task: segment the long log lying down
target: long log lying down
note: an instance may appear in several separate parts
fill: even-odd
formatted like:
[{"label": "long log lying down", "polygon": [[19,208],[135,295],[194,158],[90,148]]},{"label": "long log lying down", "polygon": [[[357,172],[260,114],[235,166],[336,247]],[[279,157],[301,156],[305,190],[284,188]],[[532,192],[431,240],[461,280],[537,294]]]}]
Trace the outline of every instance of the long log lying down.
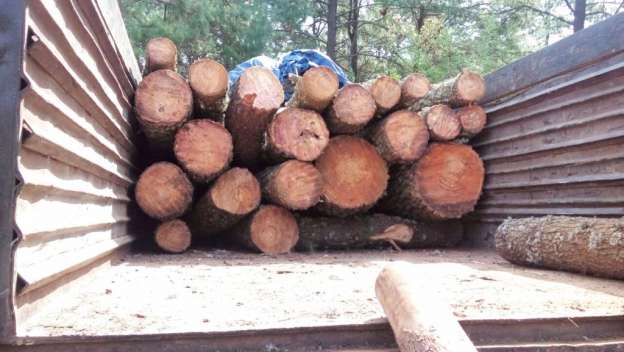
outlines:
[{"label": "long log lying down", "polygon": [[412,73],[407,76],[400,82],[401,86],[401,98],[399,104],[399,108],[406,109],[415,104],[428,93],[431,88],[430,80],[425,75],[418,73]]},{"label": "long log lying down", "polygon": [[508,219],[499,226],[495,238],[497,253],[510,262],[521,265],[567,271],[615,279],[624,279],[624,218],[598,218],[555,216],[547,216],[539,218]]},{"label": "long log lying down", "polygon": [[258,207],[261,199],[261,192],[259,182],[249,170],[241,168],[232,168],[217,178],[205,194],[196,203],[190,218],[190,224],[193,235],[202,236],[210,236],[227,229],[234,225],[239,221]]},{"label": "long log lying down", "polygon": [[186,175],[177,165],[169,162],[158,162],[147,168],[140,176],[135,189],[135,198],[140,208],[148,215],[153,218],[161,220],[167,220],[179,217],[184,214],[191,204],[193,193],[193,187]]},{"label": "long log lying down", "polygon": [[398,81],[386,75],[382,75],[375,79],[363,83],[362,85],[369,90],[376,104],[376,114],[380,116],[385,114],[391,110],[400,102],[401,96],[401,86]]},{"label": "long log lying down", "polygon": [[323,152],[329,141],[329,132],[321,115],[312,110],[293,108],[285,108],[279,110],[272,119],[268,126],[265,134],[263,147],[265,159],[273,163],[282,161],[288,159],[295,159],[303,161],[313,161]]},{"label": "long log lying down", "polygon": [[217,123],[208,119],[196,119],[188,122],[177,131],[174,143],[174,154],[179,163],[188,173],[191,178],[197,182],[209,182],[223,172],[228,168],[233,156],[233,149],[232,138],[230,134],[224,127]]},{"label": "long log lying down", "polygon": [[426,124],[423,118],[417,113],[406,110],[400,110],[391,114],[382,120],[373,127],[370,134],[370,139],[383,158],[390,164],[401,164],[410,163],[416,160],[422,156],[426,150],[429,140],[429,132]]},{"label": "long log lying down", "polygon": [[402,262],[387,265],[377,277],[375,284],[376,295],[391,325],[396,341],[401,352],[477,352],[477,350],[455,317],[449,305],[445,302],[431,289],[431,278],[416,275],[412,269],[415,265]]},{"label": "long log lying down", "polygon": [[421,115],[425,118],[426,123],[430,132],[431,139],[437,141],[450,141],[458,137],[461,132],[461,124],[455,112],[446,105],[435,105],[429,108],[426,108],[421,111]]},{"label": "long log lying down", "polygon": [[339,82],[335,73],[327,67],[320,66],[310,68],[301,76],[295,76],[292,78],[295,82],[294,93],[291,98],[286,104],[287,107],[310,109],[321,113],[331,102],[339,88]]},{"label": "long log lying down", "polygon": [[487,117],[486,113],[484,109],[478,105],[470,105],[465,107],[461,108],[456,111],[456,116],[458,117],[462,130],[461,135],[465,137],[472,137],[478,134],[482,131],[485,126],[487,121]]},{"label": "long log lying down", "polygon": [[135,93],[135,109],[138,120],[152,148],[156,150],[165,150],[170,148],[176,131],[190,116],[192,111],[192,92],[187,82],[178,74],[170,70],[158,70],[144,77]]},{"label": "long log lying down", "polygon": [[252,67],[244,70],[235,86],[226,112],[225,125],[233,136],[235,157],[242,165],[250,167],[257,167],[261,159],[262,146],[264,133],[271,118],[284,101],[284,93],[280,82],[270,69],[262,67]]},{"label": "long log lying down", "polygon": [[176,71],[177,65],[177,49],[175,44],[170,39],[163,37],[159,37],[149,40],[145,48],[145,75],[157,70],[164,69]]},{"label": "long log lying down", "polygon": [[332,249],[337,250],[376,248],[394,246],[401,248],[450,247],[458,245],[462,238],[462,227],[460,221],[430,222],[430,223],[381,214],[364,214],[345,218],[323,217],[299,217],[298,221],[300,232],[297,246],[298,250],[312,251]]},{"label": "long log lying down", "polygon": [[461,107],[480,100],[485,95],[485,80],[478,74],[465,69],[455,77],[434,85],[428,93],[409,109],[413,111],[419,111],[424,108],[439,104],[445,104],[454,107]]},{"label": "long log lying down", "polygon": [[324,182],[321,201],[315,208],[326,215],[341,216],[346,216],[366,211],[372,207],[383,194],[386,188],[388,180],[388,171],[387,164],[371,144],[360,138],[352,136],[338,136],[331,139],[323,154],[316,160],[315,165],[321,174]]},{"label": "long log lying down", "polygon": [[236,226],[227,235],[228,239],[242,245],[251,250],[273,255],[288,253],[293,249],[299,238],[299,231],[296,219],[289,211],[281,207],[273,205],[262,205],[256,212]]},{"label": "long log lying down", "polygon": [[357,132],[363,128],[374,116],[376,111],[376,106],[375,101],[370,93],[360,85],[356,84],[348,84],[338,91],[336,96],[328,108],[326,116],[326,122],[329,129],[333,134],[352,134]]},{"label": "long log lying down", "polygon": [[159,248],[170,253],[181,253],[187,250],[191,244],[191,233],[186,223],[179,219],[175,219],[160,224],[156,229],[154,239]]},{"label": "long log lying down", "polygon": [[223,120],[223,115],[226,109],[227,105],[228,73],[223,65],[211,59],[204,58],[194,62],[189,66],[188,73],[189,84],[193,92],[195,108],[195,116],[207,117],[219,121]]},{"label": "long log lying down", "polygon": [[439,220],[459,218],[473,209],[481,193],[484,179],[484,170],[483,163],[477,154],[470,146],[451,143],[446,144],[431,144],[424,156],[411,166],[402,168],[393,174],[388,188],[386,197],[380,201],[379,208],[385,212],[411,218],[417,218],[431,220]]},{"label": "long log lying down", "polygon": [[263,196],[268,201],[292,210],[305,210],[317,204],[320,199],[323,183],[322,177],[320,173],[312,164],[296,160],[290,160],[275,166],[267,169],[261,172],[258,176],[261,183]]}]

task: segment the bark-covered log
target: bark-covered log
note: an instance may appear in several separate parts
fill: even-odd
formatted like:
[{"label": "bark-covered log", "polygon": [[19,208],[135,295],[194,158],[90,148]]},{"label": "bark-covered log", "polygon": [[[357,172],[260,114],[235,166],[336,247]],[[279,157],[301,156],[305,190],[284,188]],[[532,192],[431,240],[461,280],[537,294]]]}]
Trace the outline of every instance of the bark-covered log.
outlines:
[{"label": "bark-covered log", "polygon": [[156,229],[154,239],[159,248],[170,253],[181,253],[186,251],[191,245],[191,233],[186,223],[179,219],[174,219],[160,224]]},{"label": "bark-covered log", "polygon": [[262,188],[263,197],[268,201],[292,210],[305,210],[317,204],[320,199],[323,183],[322,177],[320,173],[312,164],[295,160],[290,160],[264,170],[258,175]]},{"label": "bark-covered log", "polygon": [[315,208],[324,214],[336,216],[346,216],[366,211],[372,207],[384,193],[388,180],[388,169],[386,163],[373,146],[364,140],[353,136],[338,136],[331,139],[323,154],[316,160],[315,165],[321,174],[324,182],[321,201]]},{"label": "bark-covered log", "polygon": [[465,69],[455,77],[434,85],[427,94],[409,109],[413,111],[419,111],[424,108],[439,104],[444,104],[453,107],[461,107],[478,101],[485,95],[485,80],[478,74]]},{"label": "bark-covered log", "polygon": [[217,178],[205,194],[197,201],[190,218],[190,225],[194,235],[206,237],[218,233],[231,227],[259,206],[261,198],[261,192],[259,182],[249,170],[241,168],[232,168]]},{"label": "bark-covered log", "polygon": [[423,118],[417,113],[406,110],[400,110],[391,114],[382,120],[373,127],[370,134],[370,139],[383,158],[390,164],[401,164],[410,163],[416,160],[422,156],[426,150],[429,140],[429,132],[426,124]]},{"label": "bark-covered log", "polygon": [[289,107],[308,109],[321,112],[329,105],[339,88],[339,82],[335,73],[329,68],[322,66],[309,68],[302,76],[295,76],[291,79],[295,80],[294,93],[291,98],[285,105]]},{"label": "bark-covered log", "polygon": [[170,39],[163,37],[158,37],[149,40],[145,48],[145,67],[144,74],[148,74],[154,71],[164,69],[176,71],[177,65],[177,49],[175,44]]},{"label": "bark-covered log", "polygon": [[406,109],[415,104],[428,93],[431,88],[430,80],[424,75],[420,73],[412,73],[404,78],[400,83],[401,85],[401,98],[399,104],[399,108]]},{"label": "bark-covered log", "polygon": [[521,265],[567,271],[615,279],[624,279],[624,218],[598,218],[555,216],[548,216],[539,218],[530,218],[508,219],[499,226],[495,237],[497,253],[510,262]]},{"label": "bark-covered log", "polygon": [[233,241],[251,250],[273,255],[288,253],[293,249],[299,238],[299,231],[296,219],[289,211],[284,208],[273,205],[262,205],[258,210],[238,225],[233,228],[227,235],[229,240]]},{"label": "bark-covered log", "polygon": [[252,67],[245,70],[241,75],[235,86],[226,112],[225,125],[233,136],[235,158],[240,164],[254,168],[260,165],[264,133],[271,118],[284,101],[284,91],[279,81],[270,69],[262,67]]},{"label": "bark-covered log", "polygon": [[329,129],[333,134],[352,134],[359,131],[374,117],[376,110],[376,106],[375,101],[371,94],[365,88],[358,84],[348,84],[339,90],[329,107],[326,116],[326,122]]},{"label": "bark-covered log", "polygon": [[135,109],[138,120],[151,147],[158,151],[170,150],[176,130],[190,117],[192,110],[192,92],[187,82],[178,74],[170,70],[158,70],[144,77],[135,93]]},{"label": "bark-covered log", "polygon": [[267,128],[263,147],[265,154],[265,159],[273,163],[279,162],[288,159],[295,159],[303,161],[313,161],[322,153],[329,141],[329,132],[323,118],[316,112],[312,110],[293,108],[285,108],[279,110],[272,119]]},{"label": "bark-covered log", "polygon": [[380,203],[379,208],[385,212],[411,218],[418,218],[430,220],[440,220],[458,218],[473,210],[480,196],[484,179],[484,169],[482,161],[470,146],[450,143],[448,144],[431,144],[424,156],[411,166],[402,168],[393,173],[386,196]]},{"label": "bark-covered log", "polygon": [[401,86],[398,81],[386,75],[382,75],[375,79],[363,83],[362,85],[369,90],[376,104],[376,115],[379,116],[383,115],[390,111],[400,102],[401,96]]},{"label": "bark-covered log", "polygon": [[221,125],[208,119],[196,119],[188,122],[177,131],[174,143],[174,154],[179,163],[194,181],[199,182],[209,182],[223,172],[228,168],[233,156],[233,147],[232,138],[229,132]]},{"label": "bark-covered log", "polygon": [[435,141],[450,141],[458,137],[461,132],[461,124],[455,112],[446,105],[435,105],[429,108],[426,108],[421,111],[421,115],[424,117],[429,130],[431,139]]},{"label": "bark-covered log", "polygon": [[326,249],[339,250],[378,248],[396,246],[407,249],[412,248],[449,247],[458,245],[462,238],[463,231],[460,221],[430,222],[425,222],[382,214],[363,214],[345,218],[325,217],[297,217],[300,231],[297,249],[307,251],[328,250]]},{"label": "bark-covered log", "polygon": [[462,129],[461,135],[469,138],[474,136],[480,133],[486,125],[487,119],[486,113],[484,109],[478,105],[470,105],[465,107],[464,107],[457,110],[456,114],[460,122]]},{"label": "bark-covered log", "polygon": [[184,214],[191,204],[193,195],[193,187],[190,181],[184,172],[175,164],[168,162],[158,162],[148,167],[140,176],[135,189],[135,198],[140,208],[148,215],[153,218],[161,220],[168,220],[179,217]]},{"label": "bark-covered log", "polygon": [[196,61],[189,66],[188,73],[189,83],[193,93],[195,108],[195,116],[207,117],[218,121],[222,121],[227,105],[228,73],[223,65],[211,59],[205,58]]}]

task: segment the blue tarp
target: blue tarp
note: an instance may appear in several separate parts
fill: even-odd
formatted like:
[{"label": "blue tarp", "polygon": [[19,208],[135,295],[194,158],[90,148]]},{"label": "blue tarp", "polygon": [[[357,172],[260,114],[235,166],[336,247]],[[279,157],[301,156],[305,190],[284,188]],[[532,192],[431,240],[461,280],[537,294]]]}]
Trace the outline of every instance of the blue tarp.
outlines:
[{"label": "blue tarp", "polygon": [[271,69],[276,76],[279,77],[278,65],[278,61],[275,60],[267,56],[262,55],[250,59],[238,65],[228,73],[228,82],[230,89],[237,82],[240,76],[244,70],[251,67],[258,66],[265,67]]}]

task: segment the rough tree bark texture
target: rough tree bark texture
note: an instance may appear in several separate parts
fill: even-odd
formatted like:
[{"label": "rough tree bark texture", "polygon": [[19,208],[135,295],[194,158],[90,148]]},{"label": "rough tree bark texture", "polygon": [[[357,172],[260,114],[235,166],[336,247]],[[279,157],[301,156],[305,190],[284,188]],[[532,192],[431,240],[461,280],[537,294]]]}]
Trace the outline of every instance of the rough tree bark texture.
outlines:
[{"label": "rough tree bark texture", "polygon": [[330,103],[338,90],[339,82],[335,73],[330,69],[323,66],[309,68],[301,77],[295,75],[292,79],[296,80],[294,89],[294,93],[290,100],[286,103],[286,106],[313,110],[321,113]]},{"label": "rough tree bark texture", "polygon": [[223,115],[227,107],[228,72],[223,65],[211,59],[204,58],[196,61],[190,65],[188,72],[189,83],[193,92],[195,108],[195,117],[206,117],[219,121],[223,121]]},{"label": "rough tree bark texture", "polygon": [[370,134],[370,139],[382,157],[390,164],[403,164],[410,163],[420,158],[426,150],[430,137],[428,128],[423,118],[417,113],[406,110],[400,110],[391,114],[372,127]]},{"label": "rough tree bark texture", "polygon": [[386,75],[383,75],[375,79],[362,83],[363,86],[371,93],[376,105],[376,115],[380,116],[384,115],[393,109],[399,102],[401,98],[401,86],[398,81]]},{"label": "rough tree bark texture", "polygon": [[430,80],[424,75],[420,73],[412,73],[404,78],[400,83],[401,85],[401,98],[399,104],[399,108],[406,109],[415,104],[428,93],[431,88]]},{"label": "rough tree bark texture", "polygon": [[317,204],[320,199],[323,185],[322,175],[312,164],[296,160],[290,160],[275,166],[267,169],[261,172],[258,176],[261,182],[263,197],[268,201],[292,210],[305,210]]},{"label": "rough tree bark texture", "polygon": [[508,219],[499,226],[495,236],[497,253],[511,262],[522,265],[567,271],[616,279],[624,279],[624,218],[597,218],[554,216],[548,216],[539,218]]},{"label": "rough tree bark texture", "polygon": [[333,250],[347,250],[396,246],[402,248],[449,247],[455,246],[461,241],[463,231],[460,221],[452,221],[429,223],[382,214],[364,214],[345,218],[323,217],[298,217],[300,233],[297,246],[298,250],[312,251],[332,249]]},{"label": "rough tree bark texture", "polygon": [[160,224],[156,229],[154,239],[159,248],[170,253],[181,253],[186,251],[191,245],[191,233],[187,225],[183,220],[175,219]]},{"label": "rough tree bark texture", "polygon": [[147,168],[140,176],[135,189],[135,198],[140,208],[148,215],[153,218],[161,220],[168,220],[179,217],[184,214],[191,204],[193,195],[193,187],[186,175],[177,165],[169,162],[158,162]]},{"label": "rough tree bark texture", "polygon": [[329,107],[326,116],[327,125],[330,131],[334,134],[353,134],[360,130],[374,117],[376,109],[376,104],[371,94],[359,84],[349,84],[340,89]]},{"label": "rough tree bark texture", "polygon": [[177,65],[177,49],[175,44],[170,39],[163,37],[158,37],[149,40],[145,48],[145,67],[144,74],[148,74],[154,71],[164,69],[176,71]]},{"label": "rough tree bark texture", "polygon": [[458,218],[473,210],[480,196],[484,179],[484,169],[482,161],[470,146],[451,143],[447,144],[431,144],[424,156],[411,166],[402,168],[393,173],[388,189],[386,197],[380,202],[379,207],[386,212],[410,218],[418,218],[430,220],[440,220]]},{"label": "rough tree bark texture", "polygon": [[480,133],[486,125],[487,119],[486,113],[484,109],[478,105],[470,105],[465,107],[461,108],[456,111],[456,115],[458,118],[462,128],[461,136],[470,138]]},{"label": "rough tree bark texture", "polygon": [[431,139],[435,141],[450,141],[458,137],[461,132],[461,125],[457,115],[453,110],[446,105],[435,105],[431,107],[423,109],[420,114],[424,117],[429,130]]},{"label": "rough tree bark texture", "polygon": [[434,85],[427,94],[409,109],[413,111],[419,111],[423,108],[432,106],[438,104],[445,104],[454,107],[464,106],[477,101],[481,99],[485,93],[485,82],[479,74],[464,69],[460,74],[453,78]]}]

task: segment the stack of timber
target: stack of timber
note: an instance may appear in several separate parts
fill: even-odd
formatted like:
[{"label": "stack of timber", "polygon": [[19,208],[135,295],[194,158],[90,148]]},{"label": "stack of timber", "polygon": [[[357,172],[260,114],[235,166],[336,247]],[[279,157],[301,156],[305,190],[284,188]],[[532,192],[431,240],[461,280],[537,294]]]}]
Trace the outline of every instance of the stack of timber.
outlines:
[{"label": "stack of timber", "polygon": [[480,195],[484,176],[483,162],[468,144],[460,143],[478,134],[486,122],[485,111],[476,104],[485,91],[484,82],[478,74],[465,70],[452,79],[433,85],[421,73],[413,73],[400,80],[384,75],[360,84],[348,83],[341,87],[335,73],[327,67],[313,67],[297,76],[289,77],[294,87],[293,96],[286,101],[282,85],[272,71],[263,67],[248,67],[229,88],[227,71],[220,63],[209,58],[197,60],[188,67],[188,80],[176,72],[177,49],[166,37],[150,40],[146,49],[145,77],[136,92],[135,109],[140,126],[149,143],[149,157],[160,161],[148,167],[140,177],[135,192],[136,202],[148,216],[161,222],[154,235],[154,241],[166,253],[183,253],[195,240],[206,243],[231,245],[271,255],[297,250],[338,250],[368,248],[414,248],[455,246],[461,241],[462,229],[458,219],[472,210]]}]

